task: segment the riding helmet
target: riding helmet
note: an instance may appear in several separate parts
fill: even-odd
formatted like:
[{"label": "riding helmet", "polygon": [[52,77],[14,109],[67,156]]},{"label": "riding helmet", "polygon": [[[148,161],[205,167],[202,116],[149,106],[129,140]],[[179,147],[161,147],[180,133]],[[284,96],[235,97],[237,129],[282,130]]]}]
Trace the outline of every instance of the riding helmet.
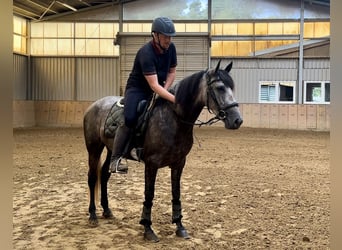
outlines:
[{"label": "riding helmet", "polygon": [[175,36],[176,34],[175,28],[173,22],[170,18],[166,17],[159,17],[155,19],[154,19],[152,24],[152,28],[151,31],[154,32],[161,33],[167,36]]}]

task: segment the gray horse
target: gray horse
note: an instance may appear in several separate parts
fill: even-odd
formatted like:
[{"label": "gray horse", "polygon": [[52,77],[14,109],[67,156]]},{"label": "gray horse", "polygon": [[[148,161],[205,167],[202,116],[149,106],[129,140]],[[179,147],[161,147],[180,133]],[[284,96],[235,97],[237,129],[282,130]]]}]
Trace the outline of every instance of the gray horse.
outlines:
[{"label": "gray horse", "polygon": [[[181,221],[182,217],[182,210],[180,196],[180,180],[187,156],[193,146],[193,128],[204,106],[215,115],[214,119],[223,121],[226,129],[238,129],[242,123],[242,120],[238,106],[233,94],[234,88],[234,83],[229,73],[232,67],[232,62],[224,69],[220,69],[220,61],[215,68],[201,71],[193,74],[174,84],[169,91],[175,94],[176,105],[157,97],[151,112],[145,135],[142,159],[145,165],[145,199],[142,210],[140,224],[144,226],[144,238],[154,242],[160,241],[152,229],[151,212],[153,203],[156,177],[159,168],[169,166],[171,170],[172,196],[172,223],[176,223],[176,235],[185,238],[189,238],[188,234]],[[101,188],[101,204],[104,218],[112,218],[113,214],[108,206],[107,183],[111,175],[108,170],[113,142],[113,138],[108,138],[104,132],[105,121],[112,107],[121,97],[107,96],[94,102],[85,113],[83,122],[85,142],[89,159],[88,184],[90,193],[89,214],[90,212],[89,223],[94,226],[98,224],[96,213],[95,198],[97,194],[98,178],[99,173]],[[107,155],[102,167],[100,160],[103,147],[107,147]]]}]

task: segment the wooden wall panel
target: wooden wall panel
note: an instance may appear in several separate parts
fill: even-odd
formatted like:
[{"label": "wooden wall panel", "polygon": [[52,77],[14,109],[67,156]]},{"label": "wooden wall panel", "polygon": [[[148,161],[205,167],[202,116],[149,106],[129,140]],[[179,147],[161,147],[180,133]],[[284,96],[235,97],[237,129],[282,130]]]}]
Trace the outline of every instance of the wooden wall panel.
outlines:
[{"label": "wooden wall panel", "polygon": [[57,120],[58,110],[59,102],[57,102],[49,101],[49,113],[48,124],[57,124]]},{"label": "wooden wall panel", "polygon": [[67,102],[66,107],[67,112],[66,117],[66,124],[73,124],[75,119],[75,106],[73,102]]},{"label": "wooden wall panel", "polygon": [[61,101],[59,104],[57,116],[57,124],[60,125],[66,124],[67,110],[67,102],[65,101]]},{"label": "wooden wall panel", "polygon": [[[240,111],[244,121],[242,125],[244,127],[266,128],[285,129],[298,129],[303,130],[310,129],[326,131],[330,130],[330,105],[307,105],[303,104],[299,105],[291,104],[292,105],[266,104],[240,104]],[[88,107],[93,102],[89,101],[13,101],[13,127],[51,126],[72,126],[79,127],[83,126],[83,119],[84,113]],[[208,121],[214,115],[209,113],[205,108],[201,113],[198,119],[204,122]],[[224,126],[222,122],[217,122],[211,126]]]},{"label": "wooden wall panel", "polygon": [[243,114],[242,112],[243,118],[243,125],[247,127],[252,127],[251,117],[252,113],[252,108],[253,104],[242,104],[243,108]]},{"label": "wooden wall panel", "polygon": [[288,129],[289,127],[289,105],[279,105],[279,109],[278,124],[278,128],[283,129]]},{"label": "wooden wall panel", "polygon": [[39,126],[45,126],[49,124],[49,118],[50,106],[50,102],[48,101],[35,101],[35,111],[36,125]]},{"label": "wooden wall panel", "polygon": [[318,106],[317,107],[317,129],[322,130],[326,130],[327,128],[327,121],[328,117],[327,116],[327,112],[326,105],[320,105]]},{"label": "wooden wall panel", "polygon": [[329,105],[324,105],[325,107],[326,113],[326,117],[325,122],[326,120],[325,126],[326,124],[325,129],[326,130],[330,130],[330,126],[331,112],[330,114],[331,110],[331,106]]},{"label": "wooden wall panel", "polygon": [[306,116],[307,114],[306,110],[306,106],[304,105],[298,105],[298,129],[306,129],[306,119],[307,121]]},{"label": "wooden wall panel", "polygon": [[298,127],[298,105],[289,105],[289,111],[288,124],[288,128],[291,129],[297,129]]},{"label": "wooden wall panel", "polygon": [[260,105],[252,105],[252,115],[251,120],[253,128],[254,127],[259,127],[260,125],[260,116],[261,110]]},{"label": "wooden wall panel", "polygon": [[279,112],[279,105],[273,104],[271,104],[270,107],[270,128],[278,128]]},{"label": "wooden wall panel", "polygon": [[34,101],[16,101],[14,102],[13,103],[13,126],[15,127],[19,127],[34,126],[35,124],[35,112]]},{"label": "wooden wall panel", "polygon": [[306,118],[307,118],[306,128],[311,129],[316,129],[317,127],[317,105],[306,105],[307,110],[307,114]]},{"label": "wooden wall panel", "polygon": [[261,108],[260,113],[261,111],[260,118],[260,127],[263,128],[269,128],[270,126],[270,105],[264,104],[260,104]]}]

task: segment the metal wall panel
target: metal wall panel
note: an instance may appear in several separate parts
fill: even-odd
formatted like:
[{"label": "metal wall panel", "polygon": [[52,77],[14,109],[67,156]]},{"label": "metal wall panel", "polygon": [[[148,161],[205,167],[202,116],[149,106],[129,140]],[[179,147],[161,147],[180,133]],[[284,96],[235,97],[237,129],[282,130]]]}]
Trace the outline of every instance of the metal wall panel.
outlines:
[{"label": "metal wall panel", "polygon": [[109,95],[120,95],[119,90],[119,58],[76,58],[76,99],[83,101],[93,101]]},{"label": "metal wall panel", "polygon": [[[174,36],[173,41],[176,46],[178,63],[176,77],[175,81],[178,81],[191,74],[207,68],[208,66],[208,38],[205,36],[181,36],[179,35],[175,37]],[[120,51],[121,67],[120,71],[121,77],[120,89],[120,93],[123,94],[125,89],[126,83],[130,72],[132,68],[135,56],[138,50],[147,42],[151,40],[151,36],[138,34],[136,35],[127,35],[123,34],[120,38]]]},{"label": "metal wall panel", "polygon": [[75,58],[69,57],[32,57],[31,61],[32,83],[32,100],[74,100],[74,90],[75,68]]},{"label": "metal wall panel", "polygon": [[124,36],[120,37],[120,77],[120,95],[124,95],[125,88],[127,80],[132,69],[135,57],[136,54],[140,47],[151,39],[151,37],[149,36]]},{"label": "metal wall panel", "polygon": [[305,57],[304,61],[303,66],[305,69],[330,69],[330,60],[327,58],[318,58],[306,59]]},{"label": "metal wall panel", "polygon": [[[225,67],[230,61],[233,61],[233,67],[231,73],[232,76],[236,85],[236,89],[235,94],[237,100],[241,103],[258,103],[259,93],[259,81],[278,81],[276,80],[285,81],[297,81],[297,67],[298,63],[296,59],[268,59],[254,58],[246,59],[248,58],[241,59],[235,58],[233,59],[222,59],[221,64],[221,68]],[[212,67],[216,66],[218,59],[212,59],[211,62]]]},{"label": "metal wall panel", "polygon": [[99,57],[92,58],[84,57],[77,58],[73,57],[32,57],[31,63],[32,79],[32,100],[64,100],[87,101],[93,101],[107,95],[119,95],[119,58]]},{"label": "metal wall panel", "polygon": [[303,81],[330,81],[330,60],[326,58],[316,58],[314,59],[306,59],[305,58],[303,68],[304,66],[303,73]]},{"label": "metal wall panel", "polygon": [[303,72],[303,81],[330,81],[330,69],[304,69]]},{"label": "metal wall panel", "polygon": [[[16,54],[14,62],[15,69],[14,98],[25,99],[27,90],[34,100],[64,100],[93,101],[107,95],[123,95],[125,85],[129,74],[131,70],[136,52],[145,42],[149,41],[151,37],[133,36],[122,37],[122,54],[121,59],[117,58],[97,57],[92,58],[86,57],[31,57],[32,77],[32,90],[27,88],[27,58]],[[258,103],[259,89],[259,81],[297,81],[298,74],[297,69],[298,59],[240,58],[223,58],[221,64],[222,68],[233,60],[233,68],[231,73],[236,84],[236,98],[241,103]],[[178,37],[174,39],[178,54],[177,81],[193,73],[207,68],[207,45],[207,39],[191,37]],[[330,59],[304,59],[303,80],[316,81],[330,81]],[[216,66],[218,59],[214,57],[210,62],[212,67]]]},{"label": "metal wall panel", "polygon": [[13,69],[14,73],[13,86],[13,99],[16,100],[26,100],[27,98],[28,84],[28,57],[23,55],[13,54]]}]

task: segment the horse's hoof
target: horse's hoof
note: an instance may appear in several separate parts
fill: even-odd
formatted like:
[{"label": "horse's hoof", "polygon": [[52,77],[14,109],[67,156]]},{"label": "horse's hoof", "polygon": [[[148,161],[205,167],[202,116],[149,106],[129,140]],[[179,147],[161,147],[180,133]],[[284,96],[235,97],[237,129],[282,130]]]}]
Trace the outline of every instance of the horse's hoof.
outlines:
[{"label": "horse's hoof", "polygon": [[97,227],[98,225],[98,220],[96,219],[89,219],[88,221],[88,225],[91,227]]},{"label": "horse's hoof", "polygon": [[95,213],[91,213],[88,221],[89,226],[94,227],[98,226],[98,219]]},{"label": "horse's hoof", "polygon": [[176,231],[176,235],[179,237],[181,237],[185,239],[190,239],[190,236],[188,234],[186,229],[184,228],[178,228]]},{"label": "horse's hoof", "polygon": [[114,217],[112,212],[109,208],[107,209],[104,211],[103,210],[103,214],[102,214],[104,218],[109,219],[109,218],[113,218]]},{"label": "horse's hoof", "polygon": [[144,234],[144,239],[152,242],[159,242],[159,239],[153,231],[154,230],[147,230],[149,231],[145,231]]}]

